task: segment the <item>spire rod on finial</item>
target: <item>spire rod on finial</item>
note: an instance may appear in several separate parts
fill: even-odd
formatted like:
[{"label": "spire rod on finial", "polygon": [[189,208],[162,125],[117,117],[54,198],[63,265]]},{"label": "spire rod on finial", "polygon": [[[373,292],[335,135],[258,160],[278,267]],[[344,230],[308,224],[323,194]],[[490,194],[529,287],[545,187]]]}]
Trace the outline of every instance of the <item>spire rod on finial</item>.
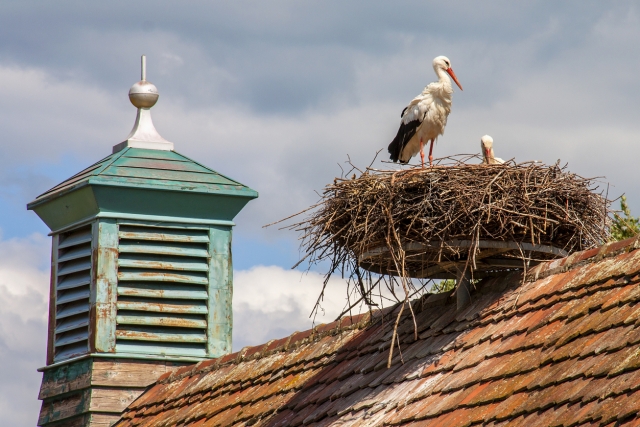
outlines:
[{"label": "spire rod on finial", "polygon": [[141,79],[142,81],[146,81],[146,55],[142,55],[141,58]]}]

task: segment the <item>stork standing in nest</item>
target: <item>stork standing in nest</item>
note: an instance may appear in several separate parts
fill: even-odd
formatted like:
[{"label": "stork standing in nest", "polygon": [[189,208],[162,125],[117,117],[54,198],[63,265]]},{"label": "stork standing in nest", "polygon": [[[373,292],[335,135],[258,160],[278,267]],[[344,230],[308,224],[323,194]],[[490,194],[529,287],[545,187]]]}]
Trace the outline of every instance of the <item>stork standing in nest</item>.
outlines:
[{"label": "stork standing in nest", "polygon": [[431,166],[433,158],[432,153],[434,141],[438,136],[443,134],[451,107],[453,89],[451,83],[452,78],[461,90],[463,89],[452,69],[449,59],[444,56],[438,56],[433,61],[433,68],[439,80],[426,86],[420,95],[414,98],[402,112],[400,127],[396,136],[388,146],[388,150],[391,156],[391,160],[395,162],[406,163],[420,151],[422,165],[424,169],[424,153],[423,148],[425,143],[430,141],[429,160]]},{"label": "stork standing in nest", "polygon": [[493,141],[492,137],[488,135],[484,135],[481,139],[481,145],[483,157],[483,164],[503,164],[504,160],[500,158],[494,156]]}]

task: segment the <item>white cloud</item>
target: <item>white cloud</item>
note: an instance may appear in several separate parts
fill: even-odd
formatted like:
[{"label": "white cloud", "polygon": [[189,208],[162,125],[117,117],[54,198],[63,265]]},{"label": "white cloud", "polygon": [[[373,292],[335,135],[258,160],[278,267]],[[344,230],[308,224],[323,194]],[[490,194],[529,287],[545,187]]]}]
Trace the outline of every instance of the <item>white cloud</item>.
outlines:
[{"label": "white cloud", "polygon": [[[322,288],[323,276],[313,272],[305,273],[293,270],[286,270],[277,266],[257,266],[247,270],[234,272],[234,294],[233,301],[234,327],[233,332],[234,352],[245,346],[262,344],[270,340],[284,337],[295,331],[307,330],[314,326],[314,320],[310,315]],[[346,281],[333,277],[328,284],[323,301],[321,303],[322,309],[315,318],[315,325],[333,322],[346,306]]]}]

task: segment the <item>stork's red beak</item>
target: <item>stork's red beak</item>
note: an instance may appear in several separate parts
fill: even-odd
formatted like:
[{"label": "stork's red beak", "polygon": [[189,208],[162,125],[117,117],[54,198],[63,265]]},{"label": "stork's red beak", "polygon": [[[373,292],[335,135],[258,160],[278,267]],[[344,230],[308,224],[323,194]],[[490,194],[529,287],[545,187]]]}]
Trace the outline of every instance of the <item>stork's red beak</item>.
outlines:
[{"label": "stork's red beak", "polygon": [[490,157],[490,151],[489,149],[485,149],[485,154],[487,159],[491,158]]},{"label": "stork's red beak", "polygon": [[460,89],[463,90],[463,89],[456,76],[452,68],[448,68],[446,71],[451,77]]}]

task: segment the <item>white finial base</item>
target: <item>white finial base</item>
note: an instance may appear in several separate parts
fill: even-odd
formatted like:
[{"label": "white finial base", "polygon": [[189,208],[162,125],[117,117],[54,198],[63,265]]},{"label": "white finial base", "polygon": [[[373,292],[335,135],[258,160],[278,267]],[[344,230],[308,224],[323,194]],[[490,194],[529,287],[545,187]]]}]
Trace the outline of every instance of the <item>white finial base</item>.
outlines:
[{"label": "white finial base", "polygon": [[136,120],[133,128],[126,140],[118,144],[113,147],[113,154],[128,147],[161,150],[170,151],[174,149],[174,144],[166,140],[158,133],[153,124],[149,108],[138,108]]}]

